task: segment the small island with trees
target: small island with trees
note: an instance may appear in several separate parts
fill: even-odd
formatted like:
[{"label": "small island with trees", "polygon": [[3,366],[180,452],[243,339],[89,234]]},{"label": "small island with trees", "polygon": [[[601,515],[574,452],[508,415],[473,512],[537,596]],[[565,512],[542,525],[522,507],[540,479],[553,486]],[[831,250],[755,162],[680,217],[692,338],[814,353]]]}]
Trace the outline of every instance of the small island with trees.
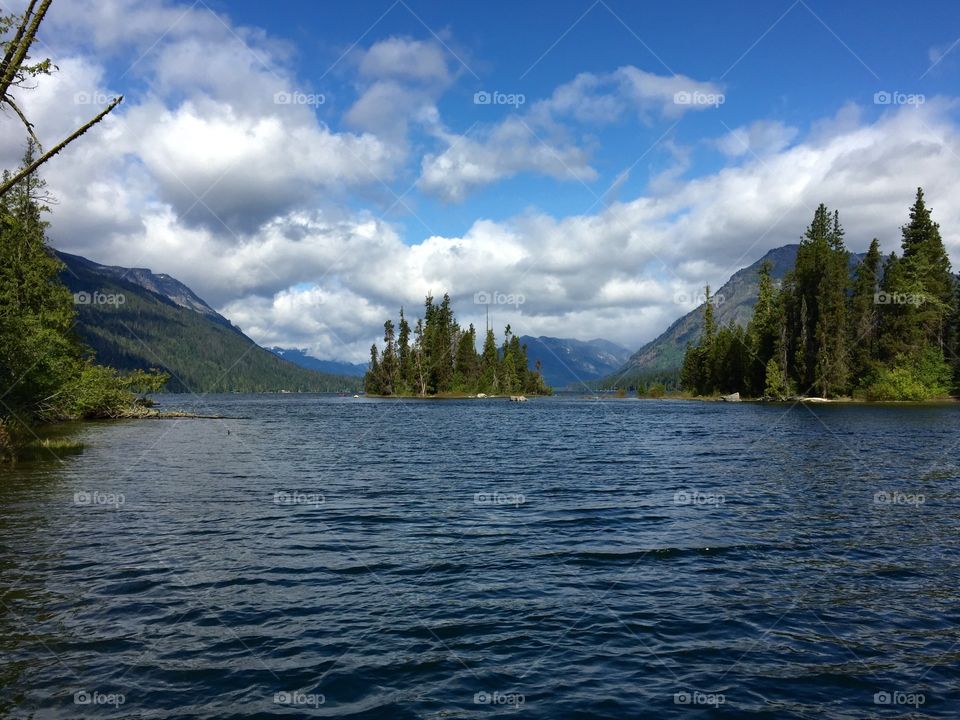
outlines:
[{"label": "small island with trees", "polygon": [[922,189],[918,189],[907,224],[902,227],[902,253],[883,258],[876,238],[862,257],[851,256],[846,247],[838,213],[819,205],[799,247],[794,268],[777,289],[766,265],[760,271],[759,295],[751,321],[745,329],[733,324],[717,329],[708,286],[704,308],[705,330],[697,345],[688,345],[681,372],[681,388],[698,396],[740,392],[748,397],[778,400],[813,395],[824,399],[847,398],[875,401],[920,401],[948,398],[960,375],[958,348],[960,344],[960,283],[954,275],[938,227],[925,203]]},{"label": "small island with trees", "polygon": [[445,294],[438,305],[430,295],[425,300],[424,318],[418,318],[412,329],[401,307],[398,326],[388,319],[384,324],[384,347],[372,346],[369,368],[364,379],[364,391],[370,395],[387,396],[428,397],[492,395],[549,395],[552,391],[544,382],[538,361],[533,370],[529,369],[527,348],[511,330],[510,324],[505,327],[503,344],[498,348],[495,335],[491,328],[487,328],[481,353],[477,351],[477,333],[472,323],[465,331],[456,321],[449,296]]}]

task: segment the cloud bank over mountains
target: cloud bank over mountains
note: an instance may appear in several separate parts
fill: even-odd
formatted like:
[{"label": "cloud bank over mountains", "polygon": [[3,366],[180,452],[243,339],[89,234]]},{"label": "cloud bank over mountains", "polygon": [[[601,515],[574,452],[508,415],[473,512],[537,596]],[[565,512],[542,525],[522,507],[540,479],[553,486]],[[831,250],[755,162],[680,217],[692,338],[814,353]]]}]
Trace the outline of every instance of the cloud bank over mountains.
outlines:
[{"label": "cloud bank over mountains", "polygon": [[[819,201],[840,209],[851,249],[862,250],[877,236],[887,252],[898,247],[898,231],[917,185],[924,185],[954,261],[960,260],[960,145],[954,97],[930,97],[921,105],[893,105],[872,118],[853,102],[806,128],[762,116],[743,126],[728,127],[718,118],[715,133],[696,144],[676,143],[669,130],[692,114],[716,113],[726,90],[723,83],[620,66],[603,73],[582,72],[542,97],[526,97],[507,113],[479,113],[466,125],[443,113],[445,99],[475,82],[443,40],[425,31],[422,37],[389,36],[348,48],[336,66],[312,82],[294,73],[296,48],[255,28],[240,27],[203,7],[131,0],[83,1],[55,4],[42,53],[53,57],[60,71],[16,95],[46,144],[57,141],[122,90],[127,97],[117,112],[44,170],[56,204],[50,231],[55,247],[110,264],[147,267],[179,278],[263,345],[308,347],[318,357],[362,362],[387,317],[402,304],[415,316],[426,293],[451,292],[460,319],[483,324],[485,306],[474,303],[478,293],[508,301],[489,308],[498,326],[510,322],[517,334],[601,338],[636,347],[688,310],[704,282],[719,283],[775,246],[797,241]],[[524,213],[492,217],[482,206],[456,237],[424,231],[415,237],[390,215],[398,209],[416,216],[422,206],[445,203],[469,212],[475,194],[527,176],[582,190],[591,211],[549,212],[532,203]],[[607,127],[634,124],[668,147],[677,166],[641,192],[627,191],[631,158],[626,158],[614,192],[594,161]],[[15,117],[5,117],[0,149],[4,168],[15,165],[24,148]],[[691,175],[690,157],[713,156],[713,166]]]}]

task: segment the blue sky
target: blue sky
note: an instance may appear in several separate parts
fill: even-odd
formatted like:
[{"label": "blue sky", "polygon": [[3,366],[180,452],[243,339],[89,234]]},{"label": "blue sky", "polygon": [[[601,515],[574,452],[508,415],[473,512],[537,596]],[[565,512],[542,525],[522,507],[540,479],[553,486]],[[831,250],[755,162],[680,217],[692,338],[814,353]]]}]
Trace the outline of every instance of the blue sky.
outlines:
[{"label": "blue sky", "polygon": [[[239,24],[259,27],[294,44],[293,67],[309,88],[330,98],[318,115],[333,125],[354,99],[344,54],[351,46],[391,37],[440,38],[459,77],[454,87],[437,104],[449,126],[463,133],[476,123],[491,122],[517,111],[510,106],[474,106],[473,93],[484,90],[523,94],[529,103],[550,96],[554,89],[584,72],[602,74],[627,64],[655,73],[679,74],[718,83],[724,88],[725,102],[716,112],[688,115],[667,136],[685,144],[696,144],[762,117],[806,129],[848,102],[870,104],[878,91],[936,94],[953,89],[960,53],[936,61],[960,36],[960,9],[951,2],[798,2],[794,0],[750,0],[734,3],[690,2],[652,3],[619,2],[615,0],[553,3],[456,3],[388,0],[379,3],[289,2],[277,6],[254,2],[210,3],[210,7],[229,15]],[[596,180],[559,182],[528,174],[477,192],[469,203],[448,204],[420,197],[415,212],[433,231],[448,234],[463,232],[476,217],[509,217],[533,205],[555,214],[589,211],[622,171],[633,166],[618,196],[642,193],[651,180],[674,162],[668,147],[650,148],[674,123],[628,116],[609,126],[577,128],[586,136],[597,136],[593,166],[599,171]],[[687,176],[718,168],[725,159],[708,148],[694,154]],[[427,229],[399,205],[391,213],[415,238]]]},{"label": "blue sky", "polygon": [[[58,0],[42,40],[61,71],[21,99],[39,119],[40,136],[59,137],[115,92],[127,96],[121,108],[79,151],[47,172],[61,202],[50,229],[56,245],[103,262],[151,267],[184,280],[262,343],[304,347],[320,358],[362,360],[385,315],[401,304],[418,307],[425,292],[450,292],[465,321],[481,317],[472,299],[479,291],[523,295],[523,305],[494,309],[523,333],[587,338],[603,336],[636,348],[693,306],[704,282],[716,285],[772,248],[796,240],[820,200],[840,209],[852,250],[864,249],[874,235],[891,251],[914,189],[924,184],[953,255],[960,245],[955,229],[958,156],[955,88],[960,67],[960,8],[948,2],[901,3],[768,0],[732,3],[530,2],[204,2],[125,0]],[[7,166],[18,156],[21,138],[6,132],[0,151]],[[478,91],[513,96],[514,104],[476,104]]]}]

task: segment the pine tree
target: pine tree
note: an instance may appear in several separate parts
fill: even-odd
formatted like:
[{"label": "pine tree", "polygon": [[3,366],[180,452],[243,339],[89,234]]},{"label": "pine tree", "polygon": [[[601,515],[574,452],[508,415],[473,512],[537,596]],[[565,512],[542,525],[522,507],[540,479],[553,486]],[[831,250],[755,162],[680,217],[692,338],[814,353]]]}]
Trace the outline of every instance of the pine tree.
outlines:
[{"label": "pine tree", "polygon": [[403,307],[400,308],[397,342],[397,352],[398,380],[396,384],[397,391],[404,394],[409,393],[414,383],[413,360],[410,348],[410,338],[411,328],[405,317]]},{"label": "pine tree", "polygon": [[[932,220],[931,210],[926,207],[922,188],[918,188],[914,205],[910,208],[910,222],[902,227],[902,257],[905,289],[916,294],[915,315],[914,321],[919,325],[923,336],[922,341],[944,351],[948,324],[954,310],[955,292],[955,280],[951,272],[951,265],[940,234],[939,225]],[[909,302],[912,298],[908,297],[904,299]]]},{"label": "pine tree", "polygon": [[454,374],[454,390],[461,392],[477,392],[479,383],[479,360],[476,350],[476,332],[474,326],[470,324],[468,330],[463,334],[458,343]]},{"label": "pine tree", "polygon": [[379,385],[383,395],[393,395],[399,376],[396,350],[394,342],[394,334],[395,330],[393,322],[388,319],[384,324],[384,340],[385,346],[381,357],[379,370],[380,374]]},{"label": "pine tree", "polygon": [[758,300],[754,308],[754,312],[747,329],[747,342],[751,360],[745,372],[745,381],[748,392],[752,395],[760,395],[764,390],[766,378],[766,370],[768,362],[775,354],[779,335],[779,301],[771,274],[773,265],[768,261],[762,264],[759,274]]},{"label": "pine tree", "polygon": [[371,395],[377,395],[382,394],[382,387],[381,385],[382,377],[378,355],[378,349],[375,342],[371,347],[368,369],[364,377],[364,392]]},{"label": "pine tree", "polygon": [[828,397],[844,393],[847,389],[849,370],[847,339],[847,303],[849,279],[849,256],[844,246],[843,237],[844,233],[839,221],[839,214],[834,212],[827,240],[828,251],[824,258],[824,271],[817,288],[818,315],[815,328],[815,371],[814,386],[822,396]]},{"label": "pine tree", "polygon": [[[41,214],[47,211],[45,181],[32,172],[24,176],[0,201],[0,386],[3,390],[4,406],[0,406],[0,416],[9,414],[28,423],[35,419],[56,419],[65,402],[64,389],[78,378],[83,368],[83,349],[71,334],[76,315],[72,296],[57,278],[63,264],[48,250],[45,233],[47,225]],[[32,163],[36,147],[31,141],[22,160],[25,167]]]},{"label": "pine tree", "polygon": [[879,318],[877,300],[881,277],[881,265],[882,259],[878,240],[874,238],[865,257],[856,270],[850,302],[848,344],[850,352],[851,385],[856,386],[863,382],[879,360]]},{"label": "pine tree", "polygon": [[480,390],[486,393],[498,393],[500,390],[499,371],[499,355],[496,344],[496,340],[492,329],[488,329],[486,334],[480,362],[481,377]]}]

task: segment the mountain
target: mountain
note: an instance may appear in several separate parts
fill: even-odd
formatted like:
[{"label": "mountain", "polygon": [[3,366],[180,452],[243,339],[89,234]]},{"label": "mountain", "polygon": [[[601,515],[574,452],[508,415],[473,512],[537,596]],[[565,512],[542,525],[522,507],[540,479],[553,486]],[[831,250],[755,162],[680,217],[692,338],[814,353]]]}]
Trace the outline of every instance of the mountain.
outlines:
[{"label": "mountain", "polygon": [[274,347],[268,349],[280,357],[301,367],[321,372],[354,377],[363,377],[368,367],[368,363],[352,363],[328,360],[321,360],[308,355],[305,349],[294,349]]},{"label": "mountain", "polygon": [[[615,372],[603,379],[602,384],[621,387],[635,384],[643,379],[676,374],[682,364],[687,342],[696,343],[703,332],[703,305],[676,321],[661,335],[638,350]],[[711,291],[718,298],[715,315],[718,326],[732,322],[745,326],[752,316],[759,289],[759,271],[765,261],[772,263],[771,274],[775,281],[781,281],[794,265],[799,244],[790,244],[770,251],[755,263],[738,271],[721,288]]]},{"label": "mountain", "polygon": [[[600,381],[601,387],[622,387],[634,385],[643,380],[658,379],[676,376],[681,366],[688,341],[696,344],[703,332],[703,304],[671,324],[665,332],[633,354],[623,366]],[[759,289],[759,271],[765,261],[771,262],[771,277],[778,285],[794,266],[799,244],[790,244],[771,250],[751,265],[738,271],[719,289],[712,291],[717,299],[715,317],[718,326],[732,322],[745,327],[752,316]],[[863,254],[850,253],[850,267],[851,273],[862,259]]]},{"label": "mountain", "polygon": [[584,382],[597,379],[610,373],[624,364],[630,356],[630,350],[610,341],[599,339],[584,341],[564,338],[521,336],[519,341],[527,345],[527,352],[531,370],[538,359],[541,363],[541,369],[547,384],[555,388],[570,386],[579,386]]},{"label": "mountain", "polygon": [[76,255],[55,252],[65,266],[60,278],[74,294],[78,315],[76,330],[83,342],[94,350],[98,362],[123,370],[158,368],[170,374],[167,389],[174,392],[216,392],[325,391],[354,390],[360,386],[356,379],[304,369],[260,347],[184,285],[168,275],[154,273],[146,269],[105,266]]}]

